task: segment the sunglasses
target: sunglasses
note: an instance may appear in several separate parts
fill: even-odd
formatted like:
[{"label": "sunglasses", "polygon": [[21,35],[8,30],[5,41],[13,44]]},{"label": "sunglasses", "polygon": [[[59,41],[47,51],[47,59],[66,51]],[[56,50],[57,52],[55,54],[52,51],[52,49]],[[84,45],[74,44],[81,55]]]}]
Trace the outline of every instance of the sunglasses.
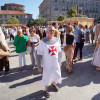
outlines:
[{"label": "sunglasses", "polygon": [[29,32],[33,32],[33,30],[29,30]]},{"label": "sunglasses", "polygon": [[50,32],[54,32],[56,30],[49,30]]}]

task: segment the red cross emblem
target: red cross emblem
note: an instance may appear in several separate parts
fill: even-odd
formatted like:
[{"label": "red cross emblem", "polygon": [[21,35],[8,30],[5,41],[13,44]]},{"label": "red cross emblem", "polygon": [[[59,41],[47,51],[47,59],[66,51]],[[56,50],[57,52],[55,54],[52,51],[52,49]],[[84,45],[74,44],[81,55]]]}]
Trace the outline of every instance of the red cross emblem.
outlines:
[{"label": "red cross emblem", "polygon": [[57,50],[55,46],[49,46],[48,51],[50,52],[48,53],[52,55],[50,56],[56,55],[57,51]]}]

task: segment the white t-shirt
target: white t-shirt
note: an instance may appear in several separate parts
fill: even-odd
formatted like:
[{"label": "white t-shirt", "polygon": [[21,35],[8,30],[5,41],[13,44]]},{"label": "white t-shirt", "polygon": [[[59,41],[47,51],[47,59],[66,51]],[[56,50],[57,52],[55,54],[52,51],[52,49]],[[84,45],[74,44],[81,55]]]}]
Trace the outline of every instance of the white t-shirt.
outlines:
[{"label": "white t-shirt", "polygon": [[36,34],[36,35],[32,37],[30,36],[27,37],[29,38],[31,42],[38,42],[38,39],[40,39],[39,35]]},{"label": "white t-shirt", "polygon": [[85,28],[85,32],[89,32],[89,31],[88,27],[86,30]]},{"label": "white t-shirt", "polygon": [[96,24],[93,28],[93,32],[95,32]]},{"label": "white t-shirt", "polygon": [[58,30],[61,32],[64,32],[64,28]]}]

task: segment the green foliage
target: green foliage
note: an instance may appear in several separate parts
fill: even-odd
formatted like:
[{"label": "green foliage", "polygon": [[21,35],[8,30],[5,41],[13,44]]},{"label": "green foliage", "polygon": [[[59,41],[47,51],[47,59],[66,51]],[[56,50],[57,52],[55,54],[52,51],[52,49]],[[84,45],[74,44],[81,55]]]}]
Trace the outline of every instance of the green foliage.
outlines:
[{"label": "green foliage", "polygon": [[43,16],[42,18],[38,18],[39,24],[41,24],[45,23],[45,18]]},{"label": "green foliage", "polygon": [[100,16],[99,14],[98,21],[100,21]]},{"label": "green foliage", "polygon": [[66,17],[64,15],[60,15],[57,17],[57,21],[63,21]]},{"label": "green foliage", "polygon": [[10,17],[7,23],[8,24],[19,24],[19,20],[18,19],[14,17]]},{"label": "green foliage", "polygon": [[88,17],[85,15],[81,14],[77,14],[76,17]]},{"label": "green foliage", "polygon": [[45,18],[43,17],[41,18],[40,18],[30,21],[29,25],[31,26],[36,25],[40,25],[45,23]]},{"label": "green foliage", "polygon": [[71,7],[67,12],[67,17],[76,17],[77,13],[77,12],[76,8]]}]

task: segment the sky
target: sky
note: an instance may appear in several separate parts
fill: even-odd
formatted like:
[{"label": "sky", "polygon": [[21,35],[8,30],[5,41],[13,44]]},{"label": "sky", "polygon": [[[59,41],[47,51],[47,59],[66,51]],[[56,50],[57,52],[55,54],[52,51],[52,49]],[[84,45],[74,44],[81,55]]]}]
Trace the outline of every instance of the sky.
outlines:
[{"label": "sky", "polygon": [[43,0],[0,0],[0,8],[2,6],[6,3],[13,3],[20,4],[25,6],[25,13],[33,14],[33,18],[35,19],[38,18],[39,13],[39,9],[38,8],[40,4],[41,4]]}]

